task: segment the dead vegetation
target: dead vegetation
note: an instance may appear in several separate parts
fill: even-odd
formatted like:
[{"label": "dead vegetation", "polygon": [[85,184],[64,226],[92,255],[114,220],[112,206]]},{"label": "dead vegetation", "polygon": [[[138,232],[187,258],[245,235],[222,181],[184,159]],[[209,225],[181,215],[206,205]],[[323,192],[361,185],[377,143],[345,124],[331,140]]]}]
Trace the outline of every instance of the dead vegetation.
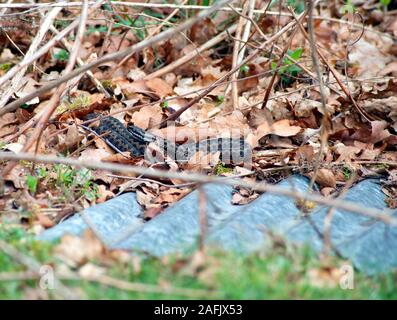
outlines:
[{"label": "dead vegetation", "polygon": [[[388,8],[382,1],[354,1],[349,6],[339,1],[322,2],[284,1],[272,5],[266,1],[218,1],[208,9],[198,0],[196,6],[188,6],[186,0],[175,6],[154,1],[147,3],[124,3],[103,1],[78,4],[71,2],[55,5],[49,2],[0,4],[0,159],[11,159],[10,152],[17,153],[11,162],[2,161],[2,196],[0,200],[0,221],[11,219],[38,231],[52,226],[74,212],[109,199],[126,190],[136,190],[139,202],[144,206],[146,218],[150,219],[191,191],[194,186],[185,172],[241,178],[240,188],[233,198],[234,204],[244,204],[255,198],[258,192],[277,190],[258,187],[261,181],[273,183],[293,173],[305,174],[319,185],[324,197],[336,198],[357,181],[371,177],[382,177],[389,207],[396,208],[397,84],[397,30],[395,2],[391,1]],[[221,163],[218,156],[199,155],[199,161],[183,164],[171,162],[152,164],[143,159],[117,154],[103,141],[82,128],[84,116],[92,112],[115,117],[126,125],[131,124],[180,143],[224,135],[234,130],[243,134],[254,150],[251,169]],[[78,168],[46,155],[73,158],[71,164],[98,162],[130,165],[169,171],[172,175],[140,175],[138,170],[123,171],[121,167],[114,167],[119,175],[112,174],[112,166]],[[191,181],[204,183],[206,175]],[[304,197],[300,203],[307,209],[308,201]],[[325,198],[310,196],[315,202]]]}]

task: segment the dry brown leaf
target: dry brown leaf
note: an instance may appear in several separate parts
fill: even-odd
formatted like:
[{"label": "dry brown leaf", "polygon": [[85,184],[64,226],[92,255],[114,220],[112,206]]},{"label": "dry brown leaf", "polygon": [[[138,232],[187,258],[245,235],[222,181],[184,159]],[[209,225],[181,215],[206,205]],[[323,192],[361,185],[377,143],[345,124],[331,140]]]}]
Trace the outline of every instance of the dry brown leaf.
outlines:
[{"label": "dry brown leaf", "polygon": [[[388,63],[392,60],[391,56],[383,54],[380,47],[366,39],[366,37],[362,37],[359,41],[355,43],[351,50],[349,54],[349,61],[354,64],[358,64],[359,68],[356,76],[363,77],[367,78],[376,77],[380,71],[384,69]],[[384,37],[381,42],[386,41]],[[383,45],[387,45],[384,42]]]},{"label": "dry brown leaf", "polygon": [[87,149],[83,151],[82,151],[80,155],[79,160],[90,162],[95,161],[101,160],[110,156],[112,154],[111,153],[103,149]]},{"label": "dry brown leaf", "polygon": [[53,227],[55,224],[55,222],[48,217],[48,216],[41,212],[37,212],[36,215],[35,215],[40,225],[46,229],[49,228]]},{"label": "dry brown leaf", "polygon": [[320,288],[334,288],[338,286],[339,284],[340,278],[342,275],[339,269],[335,268],[321,268],[319,269],[310,269],[308,272],[309,281],[312,286]]},{"label": "dry brown leaf", "polygon": [[160,106],[156,105],[151,105],[153,106],[147,106],[143,107],[138,111],[133,113],[131,121],[133,122],[133,124],[143,129],[147,129],[160,123],[162,119],[162,111]]},{"label": "dry brown leaf", "polygon": [[116,195],[105,187],[107,186],[101,185],[100,186],[99,184],[97,193],[98,197],[96,201],[96,203],[102,203],[109,199],[113,198]]},{"label": "dry brown leaf", "polygon": [[249,112],[248,117],[250,127],[255,128],[255,129],[264,124],[265,123],[271,126],[273,122],[272,114],[271,113],[268,109],[264,108],[265,109],[251,108],[253,109]]},{"label": "dry brown leaf", "polygon": [[149,95],[154,93],[147,87],[146,82],[147,81],[141,80],[131,82],[127,80],[121,79],[115,79],[111,82],[119,86],[121,90],[128,99],[133,99],[137,93],[149,94]]},{"label": "dry brown leaf", "polygon": [[335,190],[335,188],[329,187],[325,187],[320,190],[322,191],[320,191],[323,196],[327,197],[331,195]]},{"label": "dry brown leaf", "polygon": [[351,162],[351,160],[356,158],[358,153],[361,152],[362,149],[357,147],[351,146],[347,146],[341,143],[340,143],[335,146],[335,150],[336,154],[340,155],[338,159],[336,161],[337,163],[344,162]]},{"label": "dry brown leaf", "polygon": [[9,181],[13,182],[15,188],[19,189],[25,187],[26,175],[29,174],[29,170],[21,165],[17,165],[12,169],[10,173],[9,173],[3,177],[5,181]]},{"label": "dry brown leaf", "polygon": [[177,201],[184,196],[190,192],[190,190],[188,189],[169,188],[161,191],[159,196],[160,197],[156,198],[156,203],[164,205],[165,204],[173,203]]},{"label": "dry brown leaf", "polygon": [[131,152],[125,152],[121,153],[118,153],[112,154],[109,156],[102,158],[102,161],[119,163],[124,164],[134,164],[138,162],[142,158],[137,157],[135,158],[131,158],[130,153]]},{"label": "dry brown leaf", "polygon": [[[24,77],[21,82],[21,86],[17,92],[15,92],[15,95],[19,98],[21,98],[37,91],[37,87],[36,87],[38,84],[33,78],[29,77]],[[35,104],[36,104],[40,101],[38,97],[37,97],[25,103],[28,105]]]},{"label": "dry brown leaf", "polygon": [[201,20],[193,25],[191,28],[190,33],[190,39],[194,42],[199,44],[203,44],[209,40],[217,33],[217,29],[213,22],[211,18],[206,18],[202,20]]},{"label": "dry brown leaf", "polygon": [[259,65],[250,64],[248,65],[249,69],[248,71],[244,73],[244,77],[248,78],[246,79],[238,82],[238,91],[240,94],[250,90],[255,89],[258,85],[259,82],[258,77],[253,77],[256,75],[264,71],[263,70]]},{"label": "dry brown leaf", "polygon": [[382,120],[382,121],[371,121],[372,131],[369,143],[370,142],[374,144],[378,142],[382,141],[389,137],[391,135],[389,131],[385,128],[389,127],[387,122]]},{"label": "dry brown leaf", "polygon": [[199,151],[198,151],[189,159],[187,164],[183,166],[186,170],[187,169],[195,171],[200,171],[204,169],[207,169],[219,163],[220,159],[220,152],[210,153]]},{"label": "dry brown leaf", "polygon": [[78,144],[82,141],[83,137],[82,134],[81,136],[76,125],[70,125],[68,129],[66,134],[65,141],[65,147],[68,149],[74,148],[78,146]]},{"label": "dry brown leaf", "polygon": [[134,81],[142,80],[146,75],[146,73],[139,68],[136,68],[132,69],[128,72],[127,77],[129,80]]},{"label": "dry brown leaf", "polygon": [[19,153],[23,148],[24,145],[20,143],[10,143],[6,145],[3,148],[3,149],[11,151],[15,153]]},{"label": "dry brown leaf", "polygon": [[394,62],[389,63],[386,67],[379,72],[380,77],[381,76],[385,76],[389,74],[391,74],[391,76],[396,76],[397,74],[397,61],[392,61]]},{"label": "dry brown leaf", "polygon": [[313,146],[309,145],[305,145],[300,147],[296,150],[296,159],[298,162],[299,163],[307,163],[311,164],[313,162],[314,158],[314,150]]},{"label": "dry brown leaf", "polygon": [[1,138],[15,132],[16,129],[15,126],[17,120],[14,113],[7,113],[0,117],[0,138]]},{"label": "dry brown leaf", "polygon": [[105,249],[100,241],[90,229],[84,232],[82,237],[75,236],[67,234],[62,237],[60,244],[55,247],[54,251],[57,256],[66,263],[72,267],[76,267],[82,265],[88,261],[94,259],[100,259],[105,251]]},{"label": "dry brown leaf", "polygon": [[[322,168],[317,171],[317,173],[315,181],[317,183],[322,187],[326,187],[335,188],[336,186],[336,180],[334,175],[332,171],[328,169]],[[312,177],[314,173],[312,172],[308,174],[311,178]]]},{"label": "dry brown leaf", "polygon": [[140,190],[137,190],[136,193],[136,197],[139,204],[144,207],[149,207],[152,203],[155,197],[154,195],[149,193],[149,194],[144,192]]},{"label": "dry brown leaf", "polygon": [[163,211],[163,208],[160,206],[156,207],[152,207],[147,209],[144,213],[144,217],[147,221],[147,219],[152,219],[156,217],[158,215]]},{"label": "dry brown leaf", "polygon": [[302,129],[301,127],[292,125],[290,124],[290,120],[286,119],[282,120],[280,120],[270,125],[268,123],[264,123],[257,128],[257,133],[258,137],[262,137],[267,135],[272,134],[283,137],[289,137],[294,136],[299,133]]},{"label": "dry brown leaf", "polygon": [[146,84],[149,89],[156,94],[161,98],[165,98],[165,97],[173,94],[173,90],[171,86],[165,81],[163,79],[157,78],[153,78],[155,79],[146,80]]}]

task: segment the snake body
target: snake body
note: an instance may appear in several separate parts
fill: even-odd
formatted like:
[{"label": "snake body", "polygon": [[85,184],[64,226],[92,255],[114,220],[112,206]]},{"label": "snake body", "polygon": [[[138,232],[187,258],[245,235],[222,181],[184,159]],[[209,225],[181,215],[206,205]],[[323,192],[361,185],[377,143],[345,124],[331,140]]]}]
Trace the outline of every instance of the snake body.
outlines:
[{"label": "snake body", "polygon": [[[132,156],[136,157],[148,155],[147,148],[149,144],[153,144],[165,155],[178,162],[187,162],[195,154],[200,151],[203,154],[220,152],[220,159],[227,164],[231,162],[235,163],[246,162],[250,160],[252,151],[250,145],[245,141],[243,137],[237,138],[214,138],[203,140],[199,142],[193,142],[182,144],[177,144],[149,132],[133,125],[124,126],[119,120],[113,117],[102,117],[98,125],[92,128],[97,134],[103,136],[104,140],[116,151],[126,152],[130,152]],[[87,119],[97,118],[97,115],[90,114]]]}]

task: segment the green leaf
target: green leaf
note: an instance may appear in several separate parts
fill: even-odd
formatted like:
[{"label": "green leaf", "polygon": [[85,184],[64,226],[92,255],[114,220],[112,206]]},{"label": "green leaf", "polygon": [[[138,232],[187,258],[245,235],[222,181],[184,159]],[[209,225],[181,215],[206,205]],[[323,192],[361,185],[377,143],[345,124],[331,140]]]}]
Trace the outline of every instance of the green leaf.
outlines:
[{"label": "green leaf", "polygon": [[150,9],[146,9],[145,8],[144,13],[148,15],[159,19],[163,19],[165,18],[163,14],[153,11]]},{"label": "green leaf", "polygon": [[222,95],[218,95],[216,98],[216,102],[217,106],[218,106],[224,102],[225,98],[226,97]]},{"label": "green leaf", "polygon": [[215,166],[214,170],[215,168],[215,173],[216,175],[220,175],[225,173],[229,173],[233,171],[234,170],[225,166],[225,163],[221,162],[220,162]]},{"label": "green leaf", "polygon": [[303,50],[302,48],[297,48],[297,49],[293,51],[288,53],[288,54],[291,58],[295,60],[299,60],[301,58]]},{"label": "green leaf", "polygon": [[37,186],[38,184],[39,178],[31,175],[28,175],[26,179],[26,183],[30,192],[30,193],[34,194],[37,190]]},{"label": "green leaf", "polygon": [[391,3],[391,0],[380,0],[380,3],[384,6],[386,7],[387,6]]},{"label": "green leaf", "polygon": [[341,11],[342,14],[350,13],[354,13],[356,11],[354,5],[348,3],[348,4],[342,6]]},{"label": "green leaf", "polygon": [[54,58],[57,60],[64,62],[68,60],[69,58],[69,52],[64,49],[60,49],[58,53],[54,54]]},{"label": "green leaf", "polygon": [[169,107],[169,102],[167,101],[163,101],[160,105],[162,108],[167,110]]},{"label": "green leaf", "polygon": [[12,64],[8,62],[9,63],[4,63],[0,64],[0,70],[7,71],[11,68]]},{"label": "green leaf", "polygon": [[247,73],[249,70],[250,69],[248,65],[244,65],[240,67],[240,71],[244,73]]},{"label": "green leaf", "polygon": [[301,68],[295,65],[291,65],[286,68],[285,72],[291,74],[289,75],[296,76],[301,70]]}]

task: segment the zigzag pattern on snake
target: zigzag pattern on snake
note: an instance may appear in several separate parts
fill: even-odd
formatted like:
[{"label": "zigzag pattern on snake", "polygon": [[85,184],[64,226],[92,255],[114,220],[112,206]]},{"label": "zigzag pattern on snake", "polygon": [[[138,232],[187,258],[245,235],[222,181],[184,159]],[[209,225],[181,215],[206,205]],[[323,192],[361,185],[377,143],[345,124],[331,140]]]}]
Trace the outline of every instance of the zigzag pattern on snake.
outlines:
[{"label": "zigzag pattern on snake", "polygon": [[[161,151],[165,155],[178,162],[186,162],[195,154],[199,151],[203,153],[211,153],[220,152],[220,159],[224,162],[229,163],[230,161],[234,163],[244,162],[250,160],[252,150],[249,144],[242,137],[238,138],[213,138],[191,143],[177,144],[162,138],[133,125],[124,126],[119,120],[113,117],[102,117],[98,126],[91,127],[97,134],[103,136],[104,140],[113,148],[117,151],[126,152],[130,152],[132,156],[136,157],[145,155],[147,147],[150,143],[154,143]],[[96,114],[89,114],[85,119],[93,119],[99,116]]]}]

